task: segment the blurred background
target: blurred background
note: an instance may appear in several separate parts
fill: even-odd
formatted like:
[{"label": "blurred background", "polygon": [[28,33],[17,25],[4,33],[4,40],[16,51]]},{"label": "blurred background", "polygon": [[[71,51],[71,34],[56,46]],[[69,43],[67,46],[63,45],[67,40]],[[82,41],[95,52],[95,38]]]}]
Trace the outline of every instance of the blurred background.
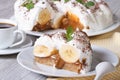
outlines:
[{"label": "blurred background", "polygon": [[14,7],[13,9],[14,5],[14,4],[16,0],[0,0],[0,18],[10,18],[14,13]]}]

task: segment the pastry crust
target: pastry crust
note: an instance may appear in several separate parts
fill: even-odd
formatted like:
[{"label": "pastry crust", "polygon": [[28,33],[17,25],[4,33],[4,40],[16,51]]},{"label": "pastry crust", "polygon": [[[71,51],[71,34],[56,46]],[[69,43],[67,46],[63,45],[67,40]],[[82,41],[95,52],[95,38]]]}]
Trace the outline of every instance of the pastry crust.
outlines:
[{"label": "pastry crust", "polygon": [[61,69],[61,65],[62,67],[62,69],[72,71],[78,73],[80,73],[80,71],[82,68],[82,64],[78,62],[74,63],[67,63],[63,61],[63,60],[59,58],[58,62],[56,64],[58,65],[55,65],[55,60],[50,57],[43,58],[37,57],[35,57],[35,61],[41,64],[48,65],[49,66],[53,66],[59,69]]}]

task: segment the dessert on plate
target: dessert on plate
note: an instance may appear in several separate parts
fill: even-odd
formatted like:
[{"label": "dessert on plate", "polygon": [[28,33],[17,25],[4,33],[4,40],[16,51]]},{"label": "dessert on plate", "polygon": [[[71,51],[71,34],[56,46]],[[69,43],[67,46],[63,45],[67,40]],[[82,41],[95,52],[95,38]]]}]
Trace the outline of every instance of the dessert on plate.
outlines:
[{"label": "dessert on plate", "polygon": [[41,31],[53,29],[66,29],[70,24],[73,28],[74,29],[79,28],[79,29],[87,32],[88,31],[97,31],[102,30],[112,25],[113,23],[113,15],[108,5],[105,1],[101,0],[17,0],[15,3],[14,9],[15,13],[15,18],[18,24],[18,28],[23,30],[26,31]]},{"label": "dessert on plate", "polygon": [[74,32],[69,28],[66,33],[64,32],[58,32],[54,34],[47,34],[42,36],[35,41],[33,53],[35,57],[35,61],[38,63],[50,66],[54,66],[53,67],[58,69],[62,69],[75,72],[77,73],[81,73],[82,74],[87,72],[90,71],[92,62],[92,51],[89,39],[85,32],[78,30],[77,30]]}]

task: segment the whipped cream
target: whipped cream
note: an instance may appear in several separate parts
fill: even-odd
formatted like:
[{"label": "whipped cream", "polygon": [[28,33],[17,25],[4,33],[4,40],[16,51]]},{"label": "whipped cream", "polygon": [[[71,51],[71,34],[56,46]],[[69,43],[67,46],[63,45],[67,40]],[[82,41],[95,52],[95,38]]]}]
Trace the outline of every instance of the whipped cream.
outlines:
[{"label": "whipped cream", "polygon": [[[52,53],[50,52],[56,48],[56,47],[54,43],[51,38],[47,35],[43,35],[45,36],[42,36],[35,41],[34,48],[37,46],[43,46],[47,47],[49,51],[48,52],[48,53]],[[38,57],[46,57],[46,54],[45,53],[39,54],[38,52],[34,52],[34,55]]]}]

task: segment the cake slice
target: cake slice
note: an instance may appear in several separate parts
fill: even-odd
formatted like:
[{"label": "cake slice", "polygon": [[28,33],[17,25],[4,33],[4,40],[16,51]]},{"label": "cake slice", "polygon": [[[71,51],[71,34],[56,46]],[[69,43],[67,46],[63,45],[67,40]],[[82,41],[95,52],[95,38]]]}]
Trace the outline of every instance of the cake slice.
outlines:
[{"label": "cake slice", "polygon": [[92,59],[92,51],[91,47],[90,42],[87,35],[83,32],[78,30],[76,31],[71,34],[72,38],[72,39],[68,41],[67,37],[65,36],[68,35],[64,32],[58,32],[54,34],[48,35],[44,35],[37,39],[34,45],[34,50],[33,52],[35,57],[35,61],[41,64],[47,65],[49,66],[53,66],[54,68],[67,70],[72,71],[78,73],[85,73],[89,71],[90,71],[91,67]]}]

